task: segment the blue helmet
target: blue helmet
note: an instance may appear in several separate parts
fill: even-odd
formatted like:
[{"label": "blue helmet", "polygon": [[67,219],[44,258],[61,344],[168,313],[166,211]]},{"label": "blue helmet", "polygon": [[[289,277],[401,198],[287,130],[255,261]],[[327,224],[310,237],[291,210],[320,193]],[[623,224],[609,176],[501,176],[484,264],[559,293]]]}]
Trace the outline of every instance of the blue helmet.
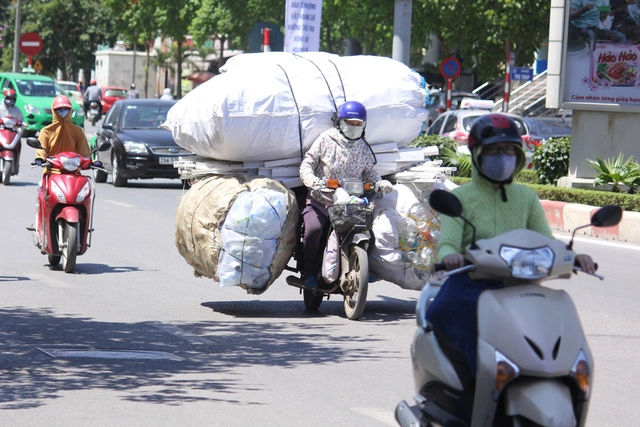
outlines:
[{"label": "blue helmet", "polygon": [[361,121],[366,122],[367,118],[367,114],[366,109],[363,104],[355,101],[350,101],[343,104],[338,108],[337,117],[337,121],[347,118],[363,120]]}]

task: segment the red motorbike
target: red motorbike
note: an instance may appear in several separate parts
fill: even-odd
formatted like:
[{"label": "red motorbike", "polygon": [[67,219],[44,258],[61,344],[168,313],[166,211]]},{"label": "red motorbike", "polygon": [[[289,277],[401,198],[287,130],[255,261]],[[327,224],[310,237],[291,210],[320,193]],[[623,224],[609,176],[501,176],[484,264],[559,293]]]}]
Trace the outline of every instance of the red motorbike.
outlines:
[{"label": "red motorbike", "polygon": [[[50,265],[56,268],[62,259],[62,267],[66,273],[70,273],[74,271],[76,264],[76,257],[85,253],[91,244],[93,205],[95,196],[93,180],[91,176],[82,174],[81,170],[96,169],[102,169],[89,158],[85,158],[74,152],[64,152],[48,158],[42,163],[41,167],[50,167],[60,172],[42,176],[42,186],[38,195],[35,227],[28,228],[34,235],[34,242],[42,254],[46,254]],[[42,148],[37,138],[27,138],[27,145],[37,149]],[[102,151],[109,149],[110,143],[106,142],[100,145],[97,150]]]},{"label": "red motorbike", "polygon": [[19,174],[19,160],[21,148],[21,134],[20,130],[22,123],[9,116],[0,118],[0,169],[2,176],[2,185],[9,185],[11,176]]}]

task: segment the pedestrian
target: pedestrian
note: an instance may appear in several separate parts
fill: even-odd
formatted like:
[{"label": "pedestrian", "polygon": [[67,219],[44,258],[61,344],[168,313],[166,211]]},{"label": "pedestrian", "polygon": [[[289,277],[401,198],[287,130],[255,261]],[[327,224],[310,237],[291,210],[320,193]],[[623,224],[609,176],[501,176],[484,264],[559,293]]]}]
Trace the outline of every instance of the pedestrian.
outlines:
[{"label": "pedestrian", "polygon": [[171,89],[169,88],[165,88],[163,92],[163,95],[159,98],[162,100],[173,100],[174,98],[172,94],[171,93]]},{"label": "pedestrian", "polygon": [[127,99],[139,99],[139,94],[137,90],[135,88],[135,83],[133,83],[130,85],[130,89],[127,93]]}]

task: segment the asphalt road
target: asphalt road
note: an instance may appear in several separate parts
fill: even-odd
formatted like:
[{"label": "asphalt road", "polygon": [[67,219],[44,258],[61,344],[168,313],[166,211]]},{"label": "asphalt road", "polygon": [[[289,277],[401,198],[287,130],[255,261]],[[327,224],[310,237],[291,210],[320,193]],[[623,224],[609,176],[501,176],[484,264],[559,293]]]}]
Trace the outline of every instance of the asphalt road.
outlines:
[{"label": "asphalt road", "polygon": [[[48,268],[46,256],[40,254],[26,229],[33,221],[39,169],[28,168],[34,151],[24,145],[20,173],[9,186],[0,187],[3,246],[0,269],[0,426],[192,426],[205,424],[219,426],[393,426],[393,408],[400,399],[410,400],[414,390],[408,349],[415,329],[414,307],[418,294],[385,282],[372,284],[365,312],[360,322],[346,320],[340,298],[324,301],[318,313],[306,312],[297,289],[285,285],[286,272],[261,296],[252,296],[237,288],[221,288],[210,279],[195,277],[174,246],[174,214],[184,190],[178,180],[131,181],[127,188],[115,188],[109,183],[97,185],[93,242],[86,254],[80,257],[74,274]],[[596,379],[588,426],[636,426],[636,404],[640,391],[636,355],[640,351],[637,274],[638,246],[605,245],[592,240],[581,240],[574,245],[577,251],[590,253],[600,263],[605,282],[585,276],[550,284],[567,289],[576,303],[596,361]]]}]

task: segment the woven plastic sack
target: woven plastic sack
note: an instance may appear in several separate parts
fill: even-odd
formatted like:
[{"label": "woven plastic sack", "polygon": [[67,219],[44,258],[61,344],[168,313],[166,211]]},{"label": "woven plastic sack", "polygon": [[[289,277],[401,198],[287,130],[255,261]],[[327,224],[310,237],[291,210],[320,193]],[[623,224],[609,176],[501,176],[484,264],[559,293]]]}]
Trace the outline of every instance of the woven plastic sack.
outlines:
[{"label": "woven plastic sack", "polygon": [[[299,210],[294,193],[279,182],[270,178],[234,174],[207,178],[196,182],[181,200],[177,210],[175,236],[176,247],[187,263],[193,267],[195,275],[207,277],[227,285],[236,285],[243,288],[250,294],[261,294],[280,276],[291,257],[297,242],[300,217]],[[249,220],[236,226],[224,222],[236,201],[240,204],[248,202],[248,192],[268,194],[273,191],[284,195],[286,218],[276,223],[272,220],[267,223],[259,223]],[[247,247],[255,248],[255,253],[241,252],[240,256],[228,245],[233,242],[244,244],[249,243]],[[225,274],[237,266],[245,275],[234,283]],[[227,270],[221,270],[220,260],[225,256],[235,257],[238,262],[235,266],[228,262],[223,262],[223,266]],[[272,234],[266,237],[257,237],[266,227]],[[266,269],[266,274],[256,274],[251,268]],[[253,257],[250,262],[245,262],[249,257]],[[251,232],[252,227],[260,231]],[[259,253],[257,261],[255,257]]]}]

